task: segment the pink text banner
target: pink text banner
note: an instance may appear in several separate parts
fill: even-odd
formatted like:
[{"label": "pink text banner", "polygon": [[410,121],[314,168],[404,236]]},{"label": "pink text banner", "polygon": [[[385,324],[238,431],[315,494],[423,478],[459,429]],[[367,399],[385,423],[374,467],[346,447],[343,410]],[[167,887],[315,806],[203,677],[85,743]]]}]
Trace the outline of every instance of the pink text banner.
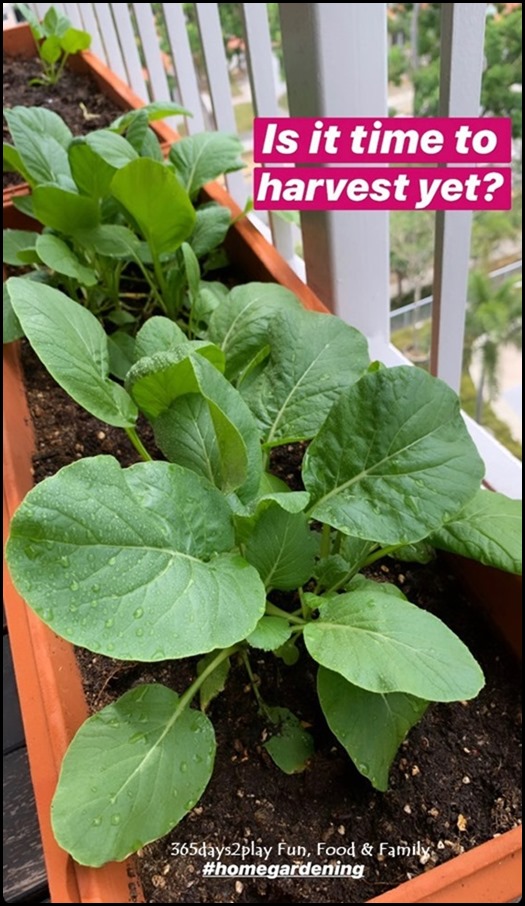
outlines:
[{"label": "pink text banner", "polygon": [[346,164],[393,163],[433,164],[438,163],[471,164],[476,163],[502,164],[511,162],[511,118],[486,117],[470,118],[286,118],[256,118],[254,124],[254,161],[258,163]]},{"label": "pink text banner", "polygon": [[264,210],[510,210],[512,200],[511,168],[473,167],[449,168],[390,168],[386,167],[360,168],[354,167],[318,168],[259,167],[254,170],[254,209]]}]

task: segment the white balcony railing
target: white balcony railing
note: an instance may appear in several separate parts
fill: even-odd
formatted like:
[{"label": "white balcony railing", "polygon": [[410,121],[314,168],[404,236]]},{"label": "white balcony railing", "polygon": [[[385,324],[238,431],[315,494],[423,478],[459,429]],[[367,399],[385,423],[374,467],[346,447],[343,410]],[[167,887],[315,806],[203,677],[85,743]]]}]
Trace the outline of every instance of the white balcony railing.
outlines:
[{"label": "white balcony railing", "polygon": [[[206,78],[195,70],[182,3],[161,4],[167,40],[161,48],[151,3],[56,3],[76,25],[92,33],[92,49],[145,101],[172,97],[169,82],[175,83],[175,97],[195,114],[185,124],[190,134],[214,124],[221,130],[236,132],[233,100],[217,3],[194,3]],[[289,110],[293,116],[387,116],[387,3],[280,3],[280,13]],[[369,340],[372,356],[392,365],[406,360],[390,343],[389,241],[388,212],[305,212],[301,218],[304,267],[294,254],[294,226],[270,215],[269,224],[275,246],[296,269],[305,268],[307,281],[331,309],[363,331]],[[438,212],[435,238],[431,370],[458,391],[461,373],[472,214],[468,212]],[[446,3],[442,4],[440,116],[478,116],[487,3]],[[277,104],[276,72],[265,3],[243,3],[246,60],[249,68],[252,103],[257,116],[283,115]],[[466,416],[467,424],[486,463],[488,483],[511,496],[521,496],[521,464],[491,436]],[[226,179],[230,193],[243,206],[251,189],[237,172]],[[29,4],[42,17],[50,4]],[[254,220],[263,231],[271,232],[255,216]]]}]

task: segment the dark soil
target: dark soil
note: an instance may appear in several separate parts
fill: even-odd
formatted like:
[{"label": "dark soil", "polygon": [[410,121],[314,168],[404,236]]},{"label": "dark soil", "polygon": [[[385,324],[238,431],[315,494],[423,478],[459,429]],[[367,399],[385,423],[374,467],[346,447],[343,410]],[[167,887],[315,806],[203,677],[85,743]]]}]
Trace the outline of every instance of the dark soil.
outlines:
[{"label": "dark soil", "polygon": [[[3,109],[19,105],[44,107],[53,111],[61,116],[75,135],[82,135],[93,130],[108,127],[122,111],[115,103],[101,93],[96,83],[86,75],[77,74],[67,69],[58,83],[52,86],[42,85],[30,85],[28,81],[41,76],[41,68],[38,59],[25,60],[3,57]],[[3,187],[16,185],[24,181],[16,173],[3,173]],[[4,141],[11,141],[5,122],[3,128]]]},{"label": "dark soil", "polygon": [[[252,654],[252,664],[266,702],[291,708],[315,736],[316,754],[304,773],[288,777],[277,769],[262,746],[266,730],[242,665],[234,663],[226,691],[208,708],[218,741],[215,772],[201,801],[169,836],[144,848],[138,859],[146,900],[159,903],[362,902],[521,823],[521,712],[517,671],[494,634],[462,594],[447,567],[438,562],[425,567],[388,561],[373,566],[377,579],[397,582],[410,600],[439,615],[469,646],[485,671],[487,685],[475,701],[432,706],[402,746],[392,769],[390,788],[384,795],[374,791],[353,765],[328,730],[315,696],[315,667],[305,656],[291,669],[269,655]],[[78,457],[99,452],[112,453],[127,464],[137,459],[124,434],[80,412],[26,351],[24,361],[31,409],[37,434],[36,481]],[[120,662],[79,649],[78,654],[90,707],[97,710],[131,687],[144,682],[161,682],[181,693],[195,677],[195,660],[148,665]],[[213,847],[254,847],[254,855],[246,856],[244,864],[340,863],[363,867],[363,878],[241,878],[208,879],[202,876],[203,865],[214,855],[173,854],[176,843]],[[275,451],[271,461],[283,477],[293,474],[296,487],[301,487],[297,469],[303,450]],[[393,856],[379,844],[414,847],[414,854]],[[234,853],[221,859],[224,864],[241,865],[241,855]],[[267,863],[258,853],[257,847],[272,847]]]}]

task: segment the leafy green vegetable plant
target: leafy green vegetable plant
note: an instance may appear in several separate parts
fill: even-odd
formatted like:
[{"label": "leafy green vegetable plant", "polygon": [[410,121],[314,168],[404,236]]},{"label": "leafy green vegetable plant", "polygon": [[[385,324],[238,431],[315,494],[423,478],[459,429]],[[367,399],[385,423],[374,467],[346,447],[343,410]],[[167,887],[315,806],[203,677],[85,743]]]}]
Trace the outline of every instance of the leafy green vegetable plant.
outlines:
[{"label": "leafy green vegetable plant", "polygon": [[[372,582],[361,570],[386,555],[424,559],[437,547],[511,571],[521,570],[520,504],[480,488],[484,468],[462,420],[457,397],[445,384],[415,367],[384,368],[369,362],[364,337],[334,316],[304,311],[291,293],[274,285],[251,284],[231,290],[214,307],[204,337],[191,340],[167,317],[151,317],[134,338],[124,386],[110,378],[107,339],[96,317],[55,289],[14,278],[7,285],[12,308],[32,346],[56,380],[90,413],[133,434],[144,461],[124,470],[113,457],[99,456],[75,462],[31,490],[15,515],[6,553],[15,586],[43,621],[69,641],[115,658],[148,661],[197,657],[194,682],[179,695],[161,685],[141,684],[87,720],[75,736],[65,757],[51,812],[56,840],[81,863],[96,866],[125,856],[172,829],[197,802],[212,775],[215,747],[210,703],[224,689],[232,662],[244,664],[269,734],[265,749],[279,767],[289,773],[302,770],[314,753],[313,739],[274,691],[256,683],[250,660],[254,650],[272,652],[287,665],[307,656],[317,664],[317,692],[327,723],[359,771],[379,790],[387,789],[389,770],[398,746],[431,703],[476,697],[485,679],[465,644],[437,618],[415,606],[393,584]],[[268,454],[275,445],[310,440],[302,467],[303,491],[293,491],[268,472]],[[144,414],[167,461],[153,461],[135,433],[138,413]]]},{"label": "leafy green vegetable plant", "polygon": [[28,5],[24,3],[16,3],[17,7],[29,24],[35,43],[42,68],[42,77],[31,80],[31,84],[54,85],[60,80],[69,57],[89,48],[91,44],[91,37],[87,32],[74,28],[68,18],[53,6],[48,9],[41,23]]},{"label": "leafy green vegetable plant", "polygon": [[[15,107],[4,112],[14,145],[4,144],[4,168],[16,171],[29,183],[31,194],[14,202],[43,226],[43,233],[21,230],[4,230],[4,264],[34,267],[28,278],[54,285],[85,306],[113,331],[111,346],[112,367],[117,375],[125,372],[130,339],[151,313],[161,313],[180,323],[189,334],[195,336],[217,302],[214,286],[203,287],[190,324],[187,310],[195,283],[200,281],[200,270],[217,264],[217,253],[232,222],[229,210],[216,203],[198,204],[198,192],[207,181],[244,166],[237,137],[214,133],[183,138],[173,146],[166,162],[158,140],[149,123],[170,114],[189,113],[174,103],[154,103],[120,116],[110,127],[76,139],[58,114],[42,108]],[[23,332],[4,298],[4,343],[20,337]]]}]

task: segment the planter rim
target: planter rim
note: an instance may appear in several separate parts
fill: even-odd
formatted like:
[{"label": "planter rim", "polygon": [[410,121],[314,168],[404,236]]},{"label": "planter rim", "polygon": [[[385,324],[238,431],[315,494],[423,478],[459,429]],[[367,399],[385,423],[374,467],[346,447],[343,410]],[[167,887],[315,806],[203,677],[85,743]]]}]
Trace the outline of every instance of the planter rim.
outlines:
[{"label": "planter rim", "polygon": [[[59,903],[141,902],[142,896],[132,860],[122,863],[111,863],[100,869],[91,869],[78,865],[57,845],[51,829],[49,809],[63,756],[70,740],[88,713],[72,646],[56,636],[28,608],[15,590],[4,563],[5,603],[30,764],[52,900]],[[369,901],[391,903],[509,902],[521,894],[521,827],[517,827]],[[21,375],[17,343],[4,348],[4,534],[6,538],[13,513],[32,485],[31,464],[33,437]],[[280,283],[296,294],[307,309],[328,311],[245,216],[233,225],[228,234],[227,247],[231,258],[238,263],[255,279]],[[91,52],[81,54],[80,68],[94,73],[96,78],[110,83],[127,110],[143,106],[143,102]],[[209,183],[203,191],[207,199],[225,205],[236,218],[242,212],[225,190],[216,183]],[[484,586],[485,569],[480,582],[476,564],[466,567],[466,581],[482,599],[492,595]],[[23,23],[4,31],[4,52],[8,53],[11,34],[22,44],[31,38],[29,26]],[[508,598],[518,589],[517,578],[492,571],[510,592],[503,597],[507,611],[516,612]],[[11,198],[28,193],[28,186],[16,186],[4,191],[4,217],[9,222],[9,211],[14,211]],[[163,122],[154,125],[161,141],[172,143],[179,136]],[[508,642],[517,646],[514,623],[505,632]]]}]

